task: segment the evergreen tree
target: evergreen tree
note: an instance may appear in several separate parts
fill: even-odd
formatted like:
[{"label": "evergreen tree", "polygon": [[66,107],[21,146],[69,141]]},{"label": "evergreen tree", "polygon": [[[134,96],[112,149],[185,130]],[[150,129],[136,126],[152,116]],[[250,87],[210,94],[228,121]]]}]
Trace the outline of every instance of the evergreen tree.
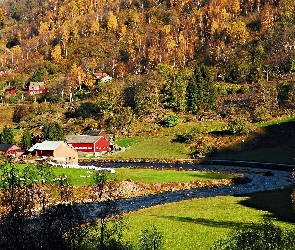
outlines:
[{"label": "evergreen tree", "polygon": [[49,140],[49,125],[48,123],[44,123],[42,129],[42,134],[41,138],[42,136],[42,141]]},{"label": "evergreen tree", "polygon": [[2,144],[13,144],[14,140],[14,135],[13,130],[12,128],[5,125],[3,129],[3,131],[0,137],[0,140]]},{"label": "evergreen tree", "polygon": [[42,141],[48,140],[51,141],[64,141],[65,139],[63,130],[61,126],[58,122],[55,122],[50,124],[46,123],[44,124],[42,130]]},{"label": "evergreen tree", "polygon": [[30,131],[28,130],[24,130],[24,133],[23,131],[21,142],[22,148],[28,150],[32,145],[32,135]]},{"label": "evergreen tree", "polygon": [[193,113],[198,113],[200,110],[213,107],[217,98],[217,93],[215,88],[214,85],[213,79],[211,74],[209,68],[202,64],[201,66],[196,68],[193,75],[191,82],[188,84],[187,89],[187,110]]}]

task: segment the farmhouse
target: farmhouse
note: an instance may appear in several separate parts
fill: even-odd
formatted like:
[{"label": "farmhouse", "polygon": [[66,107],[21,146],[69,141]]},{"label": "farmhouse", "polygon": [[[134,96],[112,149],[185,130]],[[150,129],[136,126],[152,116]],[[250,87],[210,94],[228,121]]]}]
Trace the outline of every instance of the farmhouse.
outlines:
[{"label": "farmhouse", "polygon": [[25,151],[23,150],[18,146],[14,144],[0,144],[0,154],[6,154],[8,156],[19,157],[25,153]]},{"label": "farmhouse", "polygon": [[33,153],[37,156],[42,157],[51,157],[55,160],[66,164],[78,164],[78,152],[73,148],[63,141],[45,141],[41,143],[36,143],[34,146],[29,149],[29,152]]},{"label": "farmhouse", "polygon": [[93,73],[93,78],[96,82],[96,84],[100,82],[108,82],[112,80],[112,76],[111,78],[108,74],[104,73],[100,73],[100,72],[98,73]]},{"label": "farmhouse", "polygon": [[104,152],[110,151],[110,143],[107,139],[102,136],[98,136],[78,135],[66,135],[65,138],[68,144],[74,148],[79,152],[88,153],[93,153],[95,156]]},{"label": "farmhouse", "polygon": [[30,82],[29,87],[29,89],[25,92],[30,95],[37,94],[47,94],[48,92],[46,88],[46,85],[44,81],[42,82]]}]

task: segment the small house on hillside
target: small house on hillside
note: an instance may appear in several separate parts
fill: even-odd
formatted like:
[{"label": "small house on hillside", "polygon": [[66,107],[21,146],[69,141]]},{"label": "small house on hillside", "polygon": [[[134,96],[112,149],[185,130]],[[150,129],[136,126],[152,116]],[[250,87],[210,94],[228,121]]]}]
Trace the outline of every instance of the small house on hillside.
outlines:
[{"label": "small house on hillside", "polygon": [[28,150],[30,152],[35,155],[39,157],[51,157],[55,160],[66,164],[78,164],[78,152],[73,148],[63,141],[45,141],[41,143],[37,143]]},{"label": "small house on hillside", "polygon": [[96,84],[98,84],[100,82],[108,82],[112,80],[112,76],[111,78],[107,73],[93,73],[93,79],[94,79]]},{"label": "small house on hillside", "polygon": [[65,138],[68,144],[74,148],[79,152],[88,153],[92,153],[95,155],[110,151],[111,150],[110,146],[110,142],[105,138],[102,136],[98,136],[78,135],[66,135]]},{"label": "small house on hillside", "polygon": [[22,156],[25,152],[25,151],[21,149],[22,148],[14,144],[0,144],[0,154],[6,154],[7,156],[18,157]]},{"label": "small house on hillside", "polygon": [[29,87],[29,89],[25,92],[30,95],[37,94],[47,94],[48,92],[46,88],[46,84],[43,80],[43,82],[30,82]]},{"label": "small house on hillside", "polygon": [[16,89],[12,87],[11,88],[7,88],[4,90],[4,94],[12,94],[10,95],[16,94]]}]

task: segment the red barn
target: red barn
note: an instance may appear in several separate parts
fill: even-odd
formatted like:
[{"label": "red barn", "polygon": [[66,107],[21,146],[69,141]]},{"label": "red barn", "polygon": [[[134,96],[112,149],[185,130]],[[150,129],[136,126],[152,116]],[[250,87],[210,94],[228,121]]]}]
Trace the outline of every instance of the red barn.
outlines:
[{"label": "red barn", "polygon": [[95,154],[110,151],[110,143],[107,139],[102,136],[98,136],[78,135],[67,135],[65,138],[68,144],[74,148],[79,152],[87,153],[91,153]]}]

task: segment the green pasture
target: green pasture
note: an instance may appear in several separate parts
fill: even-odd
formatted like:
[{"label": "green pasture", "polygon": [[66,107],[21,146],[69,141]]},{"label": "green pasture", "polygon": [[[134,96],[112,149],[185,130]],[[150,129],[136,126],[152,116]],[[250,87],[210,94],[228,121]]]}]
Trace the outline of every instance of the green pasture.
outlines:
[{"label": "green pasture", "polygon": [[[123,180],[130,179],[134,181],[141,182],[151,183],[160,182],[186,182],[200,180],[212,180],[217,179],[232,178],[232,175],[219,173],[209,172],[185,171],[163,170],[142,169],[136,168],[115,168],[116,174],[109,174],[109,180]],[[93,184],[93,175],[96,170],[86,169],[62,168],[52,167],[52,169],[54,176],[59,176],[65,174],[71,181],[72,185],[77,186],[89,185]],[[17,166],[20,170],[24,169],[26,165],[18,164]]]},{"label": "green pasture", "polygon": [[260,222],[265,215],[273,218],[275,224],[291,230],[295,230],[295,215],[291,203],[290,194],[291,190],[287,189],[285,190],[263,192],[236,197],[230,196],[196,199],[189,201],[184,201],[148,208],[124,215],[129,225],[125,235],[126,240],[136,242],[139,233],[146,227],[154,225],[163,233],[165,245],[163,249],[170,250],[209,250],[217,240],[226,236],[230,231],[240,227],[249,225],[253,222]]},{"label": "green pasture", "polygon": [[123,159],[146,158],[154,159],[156,158],[161,159],[165,158],[166,159],[189,158],[189,150],[185,145],[181,143],[173,142],[171,135],[166,137],[150,137],[132,145],[129,149],[124,152],[112,155],[110,158]]},{"label": "green pasture", "polygon": [[[129,146],[128,150],[108,156],[106,158],[123,160],[128,159],[187,159],[192,158],[190,154],[193,150],[189,144],[177,142],[176,139],[177,135],[182,135],[191,131],[191,129],[195,128],[200,132],[200,136],[203,134],[226,131],[227,127],[227,123],[223,122],[198,122],[191,122],[181,123],[174,127],[170,128],[165,128],[155,135],[151,136],[140,136],[128,138],[118,138],[115,142],[121,146]],[[250,132],[246,139],[244,136],[241,140],[241,150],[235,151],[231,151],[231,148],[224,148],[213,155],[210,159],[237,160],[282,163],[294,164],[295,152],[295,143],[293,147],[290,142],[295,136],[293,130],[290,129],[290,125],[295,119],[294,117],[289,117],[261,123],[252,124],[253,132],[258,128],[264,129],[267,133],[267,139],[270,141],[278,141],[278,143],[271,145],[264,144],[264,140],[254,148],[251,148],[251,143],[261,138],[256,138]],[[285,146],[282,145],[282,135],[278,129],[273,129],[277,126],[281,126],[281,133],[289,134],[283,142]],[[233,137],[239,135],[224,135]],[[278,133],[272,133],[273,130]]]},{"label": "green pasture", "polygon": [[156,182],[188,182],[198,180],[211,180],[228,178],[232,178],[234,176],[227,174],[218,173],[210,172],[184,171],[164,170],[140,169],[133,169],[119,168],[121,169],[116,169],[116,173],[118,178],[123,180],[128,179],[139,182],[155,183]]}]

